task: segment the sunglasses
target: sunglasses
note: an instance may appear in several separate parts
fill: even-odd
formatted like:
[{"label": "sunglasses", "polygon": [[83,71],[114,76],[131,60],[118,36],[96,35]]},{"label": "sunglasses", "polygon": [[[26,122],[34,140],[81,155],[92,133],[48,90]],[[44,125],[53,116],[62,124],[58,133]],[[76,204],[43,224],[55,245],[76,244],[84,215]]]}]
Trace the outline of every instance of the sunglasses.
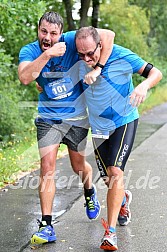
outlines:
[{"label": "sunglasses", "polygon": [[98,47],[99,43],[96,45],[96,47],[94,51],[91,51],[85,54],[78,52],[79,57],[81,58],[85,58],[85,56],[92,57],[96,51]]}]

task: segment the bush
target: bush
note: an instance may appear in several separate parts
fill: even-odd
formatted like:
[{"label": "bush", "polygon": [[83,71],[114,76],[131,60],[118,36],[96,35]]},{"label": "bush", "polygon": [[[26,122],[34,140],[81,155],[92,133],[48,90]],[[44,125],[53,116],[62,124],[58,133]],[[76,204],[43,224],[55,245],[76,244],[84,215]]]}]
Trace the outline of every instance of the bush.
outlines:
[{"label": "bush", "polygon": [[9,140],[12,134],[16,134],[26,130],[32,126],[33,113],[36,111],[36,108],[26,108],[20,106],[22,101],[27,100],[31,101],[32,100],[37,99],[37,92],[34,85],[29,86],[31,87],[25,87],[19,82],[17,72],[17,66],[11,63],[12,61],[12,56],[6,55],[4,51],[0,49],[0,60],[1,58],[0,67],[0,76],[1,74],[0,83],[0,106],[1,110],[0,117],[0,123],[1,141],[5,139]]}]

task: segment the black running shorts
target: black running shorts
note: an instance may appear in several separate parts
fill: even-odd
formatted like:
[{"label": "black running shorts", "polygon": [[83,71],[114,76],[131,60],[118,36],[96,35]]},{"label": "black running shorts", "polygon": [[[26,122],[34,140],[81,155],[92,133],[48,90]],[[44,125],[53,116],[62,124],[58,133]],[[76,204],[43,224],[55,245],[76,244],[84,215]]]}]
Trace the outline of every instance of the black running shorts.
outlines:
[{"label": "black running shorts", "polygon": [[110,132],[110,134],[109,139],[92,138],[94,149],[96,162],[99,170],[100,172],[101,177],[106,177],[107,175],[107,167],[112,166],[114,166],[120,168],[123,172],[126,163],[130,154],[133,144],[137,127],[138,123],[138,119],[135,120],[116,129],[114,132]]}]

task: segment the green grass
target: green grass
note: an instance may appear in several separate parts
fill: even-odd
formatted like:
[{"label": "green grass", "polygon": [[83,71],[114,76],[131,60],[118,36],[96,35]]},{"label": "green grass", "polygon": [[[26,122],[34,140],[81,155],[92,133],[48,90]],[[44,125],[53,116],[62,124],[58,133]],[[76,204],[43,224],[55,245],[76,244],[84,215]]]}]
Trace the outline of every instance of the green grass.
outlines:
[{"label": "green grass", "polygon": [[[24,172],[31,171],[35,169],[39,168],[39,157],[36,139],[36,130],[34,126],[30,131],[31,132],[26,132],[24,137],[19,141],[8,141],[5,145],[0,148],[0,168],[1,166],[0,175],[0,189],[9,183],[14,183],[20,175],[24,175]],[[150,91],[148,97],[142,105],[140,105],[139,110],[140,115],[153,107],[161,104],[167,101],[167,86],[164,85]],[[61,145],[59,151],[60,156],[66,149],[66,145]],[[90,139],[90,134],[89,137]]]},{"label": "green grass", "polygon": [[162,85],[164,86],[161,86],[155,89],[151,89],[146,100],[145,100],[143,104],[142,103],[139,108],[139,112],[142,116],[142,112],[143,113],[158,105],[163,104],[161,103],[167,102],[167,85]]},{"label": "green grass", "polygon": [[[34,155],[38,154],[37,153],[36,147],[34,147],[36,144],[36,136],[35,129],[34,129],[30,131],[32,132],[24,133],[25,135],[26,136],[21,139],[23,140],[15,141],[8,141],[8,142],[4,144],[0,150],[0,165],[1,169],[0,176],[0,186],[2,186],[10,182],[10,183],[15,181],[17,176],[17,173],[21,171],[23,172],[30,168],[28,166],[28,161],[34,159]],[[26,167],[25,163],[26,165],[27,163],[27,168]],[[30,150],[32,151],[27,151]]]},{"label": "green grass", "polygon": [[[8,141],[5,145],[3,149],[3,146],[0,150],[0,165],[1,169],[0,176],[0,188],[9,183],[13,183],[21,176],[19,175],[24,175],[25,172],[34,170],[35,169],[39,168],[39,155],[37,143],[36,138],[36,129],[35,127],[29,132],[24,133],[26,136],[21,139],[23,140],[17,141]],[[61,157],[61,153],[65,151],[66,150],[66,146],[65,145],[61,145],[59,149],[59,151],[58,156]]]}]

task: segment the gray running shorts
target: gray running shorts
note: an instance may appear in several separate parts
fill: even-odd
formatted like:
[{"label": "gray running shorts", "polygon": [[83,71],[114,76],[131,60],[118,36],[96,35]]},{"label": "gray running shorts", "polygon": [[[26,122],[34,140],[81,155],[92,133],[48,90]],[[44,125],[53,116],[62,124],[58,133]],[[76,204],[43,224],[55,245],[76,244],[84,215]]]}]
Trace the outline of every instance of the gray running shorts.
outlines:
[{"label": "gray running shorts", "polygon": [[35,120],[35,124],[37,128],[37,133],[38,147],[40,148],[45,147],[56,144],[60,144],[62,143],[68,146],[71,150],[79,152],[85,150],[87,141],[88,128],[79,127],[77,126],[71,125],[60,120],[55,121],[42,119],[44,118],[37,117]]}]

